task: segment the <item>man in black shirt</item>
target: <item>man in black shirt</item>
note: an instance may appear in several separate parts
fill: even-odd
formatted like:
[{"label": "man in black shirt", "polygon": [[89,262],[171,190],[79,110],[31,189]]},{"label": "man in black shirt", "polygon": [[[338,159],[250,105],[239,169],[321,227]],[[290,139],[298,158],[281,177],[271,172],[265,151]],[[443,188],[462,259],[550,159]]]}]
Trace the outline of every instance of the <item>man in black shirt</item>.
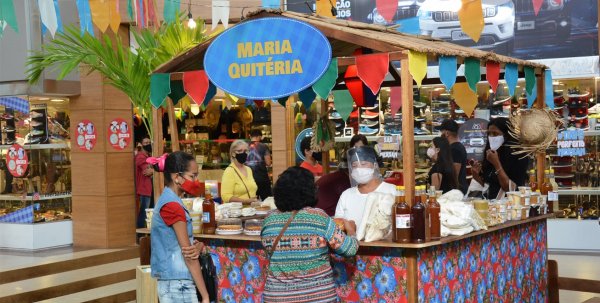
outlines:
[{"label": "man in black shirt", "polygon": [[441,131],[441,136],[447,139],[450,144],[452,156],[454,164],[454,170],[457,177],[460,189],[463,193],[466,193],[468,189],[468,185],[466,177],[467,153],[465,148],[458,138],[458,132],[459,126],[454,120],[447,119],[442,122],[440,129]]},{"label": "man in black shirt", "polygon": [[265,144],[261,143],[262,137],[262,131],[258,129],[253,129],[250,134],[251,138],[251,142],[249,145],[249,152],[246,164],[253,170],[253,176],[258,187],[257,194],[263,201],[265,198],[272,196],[272,187],[268,172],[268,167],[272,165],[271,155],[269,149]]}]

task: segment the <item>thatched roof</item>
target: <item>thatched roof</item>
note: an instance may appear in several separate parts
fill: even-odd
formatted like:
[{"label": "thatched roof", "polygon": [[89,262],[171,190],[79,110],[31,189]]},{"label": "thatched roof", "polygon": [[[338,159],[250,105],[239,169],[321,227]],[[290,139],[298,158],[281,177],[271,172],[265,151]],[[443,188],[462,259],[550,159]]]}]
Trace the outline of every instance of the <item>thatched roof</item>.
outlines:
[{"label": "thatched roof", "polygon": [[[461,46],[430,37],[406,34],[398,32],[395,28],[344,20],[335,19],[286,11],[260,9],[246,15],[247,19],[277,16],[282,16],[305,22],[319,29],[329,40],[332,46],[332,57],[343,57],[350,56],[358,46],[372,49],[378,52],[392,52],[408,50],[426,53],[431,57],[444,56],[456,56],[460,59],[469,57],[479,59],[482,63],[486,61],[495,61],[501,64],[514,63],[522,67],[529,66],[538,69],[547,69],[545,65],[533,62],[505,56],[472,48]],[[160,66],[155,72],[160,73],[169,73],[203,69],[203,56],[212,40],[208,40],[187,52]]]}]

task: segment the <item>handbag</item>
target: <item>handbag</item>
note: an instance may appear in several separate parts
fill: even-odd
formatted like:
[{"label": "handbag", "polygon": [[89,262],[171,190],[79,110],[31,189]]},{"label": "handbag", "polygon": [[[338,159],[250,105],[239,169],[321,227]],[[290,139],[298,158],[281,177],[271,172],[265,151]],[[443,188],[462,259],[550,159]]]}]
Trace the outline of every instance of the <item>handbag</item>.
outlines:
[{"label": "handbag", "polygon": [[[209,297],[210,302],[217,302],[218,284],[218,278],[215,265],[214,264],[210,253],[200,254],[199,260],[198,258],[201,268],[201,272]],[[197,297],[200,302],[202,301],[202,297],[198,288],[196,288]]]}]

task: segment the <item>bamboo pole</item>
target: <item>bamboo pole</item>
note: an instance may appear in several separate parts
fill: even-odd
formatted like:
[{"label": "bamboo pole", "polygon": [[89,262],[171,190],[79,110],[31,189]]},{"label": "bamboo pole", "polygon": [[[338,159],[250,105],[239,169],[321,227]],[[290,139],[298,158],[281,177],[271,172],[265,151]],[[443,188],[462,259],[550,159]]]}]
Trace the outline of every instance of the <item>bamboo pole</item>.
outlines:
[{"label": "bamboo pole", "polygon": [[178,132],[176,119],[175,117],[173,101],[169,98],[167,98],[167,113],[169,121],[169,130],[171,137],[171,148],[172,152],[178,151],[180,150],[179,139],[179,134]]},{"label": "bamboo pole", "polygon": [[[535,103],[535,107],[541,109],[545,108],[545,71],[542,70],[539,76],[537,76],[537,98]],[[537,173],[536,180],[537,178],[538,187],[542,185],[544,181],[544,170],[549,169],[545,167],[545,160],[546,152],[539,152],[535,154],[536,160],[536,169]]]},{"label": "bamboo pole", "polygon": [[[153,155],[156,157],[160,156],[164,153],[164,149],[162,137],[163,133],[162,128],[162,117],[161,110],[153,107],[152,110],[152,116],[153,124],[152,122],[153,130],[153,139],[152,137],[153,145]],[[163,174],[158,172],[154,172],[153,177],[153,184],[155,204],[158,200],[158,199],[162,193],[164,182],[163,178]]]},{"label": "bamboo pole", "polygon": [[403,172],[403,183],[405,187],[405,195],[407,203],[412,206],[414,198],[415,176],[415,158],[414,135],[414,129],[413,96],[413,78],[409,71],[409,63],[408,58],[403,58],[401,61],[401,84],[402,106],[402,150]]}]

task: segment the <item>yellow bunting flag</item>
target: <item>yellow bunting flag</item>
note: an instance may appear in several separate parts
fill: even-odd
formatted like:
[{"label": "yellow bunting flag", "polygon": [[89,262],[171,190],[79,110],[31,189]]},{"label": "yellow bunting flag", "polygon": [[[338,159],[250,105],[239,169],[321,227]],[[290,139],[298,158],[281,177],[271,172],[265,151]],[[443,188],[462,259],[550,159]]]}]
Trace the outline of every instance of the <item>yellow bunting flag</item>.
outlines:
[{"label": "yellow bunting flag", "polygon": [[427,57],[426,53],[415,52],[413,51],[409,51],[409,69],[410,73],[417,84],[418,87],[420,87],[423,79],[427,73]]},{"label": "yellow bunting flag", "polygon": [[316,0],[316,15],[325,17],[334,18],[335,18],[332,13],[333,4],[331,3],[336,3],[336,0]]},{"label": "yellow bunting flag", "polygon": [[118,32],[121,21],[121,17],[119,12],[118,9],[118,0],[107,0],[108,4],[109,23],[110,27],[114,33]]},{"label": "yellow bunting flag", "polygon": [[456,83],[452,88],[455,101],[460,108],[464,111],[466,115],[470,117],[473,113],[478,103],[478,99],[477,95],[474,91],[470,89],[469,85],[465,81],[460,83]]},{"label": "yellow bunting flag", "polygon": [[481,34],[484,28],[484,21],[482,4],[481,0],[462,0],[462,6],[458,13],[460,23],[462,31],[470,37],[477,43],[480,38]]},{"label": "yellow bunting flag", "polygon": [[108,6],[110,0],[89,0],[90,9],[92,14],[92,18],[93,22],[103,34],[108,29],[110,22],[110,10]]}]

